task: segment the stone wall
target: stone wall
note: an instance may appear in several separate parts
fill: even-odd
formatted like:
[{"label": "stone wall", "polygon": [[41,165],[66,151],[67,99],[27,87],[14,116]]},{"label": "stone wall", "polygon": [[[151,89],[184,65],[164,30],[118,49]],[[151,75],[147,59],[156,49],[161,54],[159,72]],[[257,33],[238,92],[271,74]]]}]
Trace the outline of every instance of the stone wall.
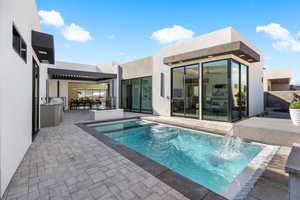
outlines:
[{"label": "stone wall", "polygon": [[294,93],[300,96],[300,90],[295,90],[297,91],[269,91],[264,93],[264,97],[265,105],[266,108],[275,108],[284,110],[288,110],[289,104],[293,99],[294,95]]}]

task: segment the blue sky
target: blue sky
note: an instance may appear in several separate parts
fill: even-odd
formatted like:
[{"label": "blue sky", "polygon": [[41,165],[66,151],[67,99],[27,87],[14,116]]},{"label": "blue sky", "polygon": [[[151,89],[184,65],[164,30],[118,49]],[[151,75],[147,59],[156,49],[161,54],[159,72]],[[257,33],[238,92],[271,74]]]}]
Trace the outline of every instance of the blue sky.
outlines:
[{"label": "blue sky", "polygon": [[121,1],[78,0],[74,1],[66,0],[37,0],[37,5],[42,21],[42,31],[55,35],[55,42],[56,60],[93,64],[97,64],[113,60],[124,62],[144,57],[158,53],[161,47],[175,42],[230,26],[234,28],[261,50],[266,59],[266,69],[290,68],[293,70],[293,82],[300,82],[300,1],[267,0],[263,1],[255,0],[232,1],[228,0],[217,4],[213,1],[181,1],[177,0],[169,1],[129,1]]}]

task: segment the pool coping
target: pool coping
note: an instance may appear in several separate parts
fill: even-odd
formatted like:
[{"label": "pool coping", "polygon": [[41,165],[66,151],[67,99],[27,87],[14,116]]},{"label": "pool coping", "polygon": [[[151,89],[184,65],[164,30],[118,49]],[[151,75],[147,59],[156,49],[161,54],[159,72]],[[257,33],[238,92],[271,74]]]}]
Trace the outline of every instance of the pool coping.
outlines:
[{"label": "pool coping", "polygon": [[272,159],[279,149],[279,146],[267,145],[254,142],[252,142],[262,146],[263,146],[263,148],[259,154],[255,156],[253,160],[249,163],[248,164],[245,169],[243,169],[241,173],[236,177],[234,179],[223,191],[221,195],[229,199],[245,199],[251,190],[258,179],[262,174],[265,170],[268,164]]},{"label": "pool coping", "polygon": [[[104,135],[108,131],[101,132],[97,131],[88,125],[125,120],[142,119],[142,117],[131,117],[127,118],[122,118],[98,121],[79,122],[75,124],[83,130],[96,138],[119,153],[126,158],[142,168],[161,181],[165,183],[182,194],[186,197],[192,200],[204,199],[209,193],[214,195],[218,199],[244,199],[248,193],[252,188],[256,181],[260,176],[269,162],[277,151],[273,150],[274,151],[270,154],[271,145],[259,144],[264,146],[263,150],[258,154],[236,178],[223,190],[222,194],[218,194],[203,186],[187,178],[139,153],[123,145]],[[200,130],[195,130],[187,127],[177,126],[179,127],[196,131],[202,131]],[[159,124],[170,124],[157,122]],[[221,136],[218,132],[216,135]],[[152,121],[147,119],[146,119],[146,121]],[[175,126],[174,124],[169,126]],[[131,127],[124,129],[130,129]],[[214,134],[213,132],[208,134]]]}]

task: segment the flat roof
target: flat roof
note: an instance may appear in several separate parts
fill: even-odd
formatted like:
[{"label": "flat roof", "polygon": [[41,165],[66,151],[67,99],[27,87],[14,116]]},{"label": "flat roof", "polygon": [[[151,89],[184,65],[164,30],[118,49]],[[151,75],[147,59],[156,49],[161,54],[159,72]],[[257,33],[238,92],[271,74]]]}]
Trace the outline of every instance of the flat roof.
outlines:
[{"label": "flat roof", "polygon": [[113,79],[117,78],[117,74],[107,73],[94,72],[86,71],[73,70],[63,69],[52,68],[48,68],[48,75],[50,75],[52,79],[59,79],[74,80],[78,80],[97,81],[104,80]]},{"label": "flat roof", "polygon": [[250,63],[259,62],[260,60],[260,55],[257,53],[251,48],[244,43],[240,41],[234,41],[236,42],[232,42],[201,49],[188,52],[179,54],[172,56],[166,57],[163,59],[163,63],[167,65],[170,65],[175,64],[181,62],[189,61],[197,59],[207,58],[216,56],[232,54],[237,56],[246,61]]}]

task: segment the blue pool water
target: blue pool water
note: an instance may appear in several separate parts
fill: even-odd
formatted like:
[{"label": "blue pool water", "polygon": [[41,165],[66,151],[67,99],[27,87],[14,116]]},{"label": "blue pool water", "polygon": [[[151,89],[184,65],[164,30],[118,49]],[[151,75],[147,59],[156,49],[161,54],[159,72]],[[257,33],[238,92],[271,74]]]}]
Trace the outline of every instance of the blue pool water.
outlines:
[{"label": "blue pool water", "polygon": [[115,130],[122,129],[144,125],[149,124],[141,120],[122,120],[124,121],[119,121],[106,123],[99,125],[91,125],[90,127],[100,132],[104,132],[111,131]]},{"label": "blue pool water", "polygon": [[[188,178],[195,182],[204,186],[217,193],[221,193],[225,187],[233,181],[235,177],[239,175],[248,164],[262,149],[263,147],[253,144],[242,142],[239,148],[239,153],[233,156],[223,157],[224,143],[223,137],[213,135],[202,132],[185,129],[164,125],[154,125],[152,126],[145,126],[107,133],[105,135],[135,151]],[[141,123],[140,119],[133,121],[122,121],[118,122],[126,126],[133,123]]]}]

